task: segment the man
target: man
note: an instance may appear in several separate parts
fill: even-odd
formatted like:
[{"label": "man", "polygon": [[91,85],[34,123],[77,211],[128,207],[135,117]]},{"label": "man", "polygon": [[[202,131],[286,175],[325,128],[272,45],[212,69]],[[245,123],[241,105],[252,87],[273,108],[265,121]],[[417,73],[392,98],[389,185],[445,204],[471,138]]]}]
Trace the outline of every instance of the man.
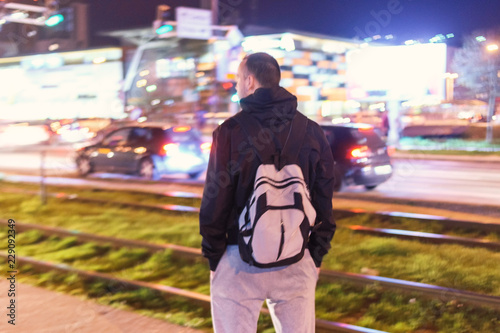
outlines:
[{"label": "man", "polygon": [[[249,138],[239,122],[233,116],[220,125],[213,133],[213,140],[200,214],[200,232],[203,238],[202,243],[203,255],[209,259],[213,325],[216,333],[225,332],[229,333],[256,332],[259,313],[264,300],[268,305],[276,332],[315,332],[315,289],[323,256],[328,252],[335,230],[332,214],[333,176],[333,160],[329,146],[319,125],[307,118],[306,136],[300,139],[301,145],[297,163],[300,167],[309,190],[312,204],[316,212],[315,226],[310,236],[304,256],[297,262],[286,266],[267,268],[260,268],[249,264],[241,259],[238,248],[238,218],[252,192],[256,171],[261,161],[253,153],[254,149],[261,149],[270,142],[267,135],[259,135]],[[272,138],[277,145],[283,147],[289,135],[295,135],[290,129],[291,121],[297,112],[297,98],[279,86],[280,70],[277,60],[265,53],[255,53],[245,57],[239,66],[236,87],[242,110],[248,116],[254,117]]]}]

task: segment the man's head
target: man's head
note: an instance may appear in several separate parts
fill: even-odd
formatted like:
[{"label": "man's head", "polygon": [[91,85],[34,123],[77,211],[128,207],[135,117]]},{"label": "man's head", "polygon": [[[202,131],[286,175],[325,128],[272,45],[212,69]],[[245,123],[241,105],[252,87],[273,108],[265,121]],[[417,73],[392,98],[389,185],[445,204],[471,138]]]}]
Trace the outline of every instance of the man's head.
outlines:
[{"label": "man's head", "polygon": [[257,88],[274,88],[279,86],[280,76],[280,70],[278,62],[273,57],[266,53],[255,53],[246,56],[242,61],[238,69],[236,89],[240,99],[248,96],[254,93]]}]

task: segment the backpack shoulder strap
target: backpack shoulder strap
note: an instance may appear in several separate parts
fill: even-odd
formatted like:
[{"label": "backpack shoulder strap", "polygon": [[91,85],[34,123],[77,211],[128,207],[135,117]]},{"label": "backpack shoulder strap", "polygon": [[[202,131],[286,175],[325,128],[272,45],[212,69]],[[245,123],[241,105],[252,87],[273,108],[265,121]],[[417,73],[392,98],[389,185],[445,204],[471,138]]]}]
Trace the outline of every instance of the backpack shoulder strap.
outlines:
[{"label": "backpack shoulder strap", "polygon": [[279,168],[283,167],[285,161],[289,164],[296,162],[305,137],[307,128],[308,118],[298,111],[297,111],[292,121],[290,131],[282,151],[282,155],[286,158],[281,158],[282,164]]},{"label": "backpack shoulder strap", "polygon": [[[288,135],[280,155],[277,167],[281,169],[284,165],[296,162],[306,133],[308,118],[301,113],[297,111],[292,121]],[[250,138],[257,139],[259,136],[259,132],[263,130],[263,128],[257,120],[249,114],[245,114],[242,110],[232,118],[237,122],[238,122],[245,133]],[[252,145],[260,161],[263,162],[268,158],[276,155],[276,147],[272,142],[268,142],[262,149],[258,149],[253,143]]]},{"label": "backpack shoulder strap", "polygon": [[241,127],[245,133],[251,144],[257,156],[262,163],[266,162],[266,157],[269,157],[275,154],[276,148],[273,142],[267,143],[261,148],[263,149],[258,149],[252,141],[259,138],[259,134],[263,129],[259,121],[249,114],[247,114],[243,111],[241,111],[232,117]]}]

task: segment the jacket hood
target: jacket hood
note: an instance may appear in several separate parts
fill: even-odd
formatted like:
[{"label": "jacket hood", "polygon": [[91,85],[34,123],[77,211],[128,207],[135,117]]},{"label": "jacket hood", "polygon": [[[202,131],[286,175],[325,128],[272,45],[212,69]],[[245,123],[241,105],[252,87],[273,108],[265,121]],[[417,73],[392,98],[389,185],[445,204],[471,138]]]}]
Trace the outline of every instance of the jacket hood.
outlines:
[{"label": "jacket hood", "polygon": [[282,122],[287,122],[293,118],[297,109],[297,98],[282,87],[275,88],[259,88],[252,94],[240,100],[240,105],[243,112],[250,112],[262,122],[266,123],[272,119]]}]

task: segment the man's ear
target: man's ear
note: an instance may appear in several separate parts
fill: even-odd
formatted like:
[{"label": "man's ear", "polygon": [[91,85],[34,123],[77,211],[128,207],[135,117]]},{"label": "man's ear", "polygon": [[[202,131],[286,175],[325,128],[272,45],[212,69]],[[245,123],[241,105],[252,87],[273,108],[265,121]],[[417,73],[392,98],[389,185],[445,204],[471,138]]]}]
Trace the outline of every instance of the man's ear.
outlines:
[{"label": "man's ear", "polygon": [[248,90],[252,92],[252,94],[255,89],[256,91],[257,86],[257,82],[255,76],[254,76],[250,74],[247,77]]}]

